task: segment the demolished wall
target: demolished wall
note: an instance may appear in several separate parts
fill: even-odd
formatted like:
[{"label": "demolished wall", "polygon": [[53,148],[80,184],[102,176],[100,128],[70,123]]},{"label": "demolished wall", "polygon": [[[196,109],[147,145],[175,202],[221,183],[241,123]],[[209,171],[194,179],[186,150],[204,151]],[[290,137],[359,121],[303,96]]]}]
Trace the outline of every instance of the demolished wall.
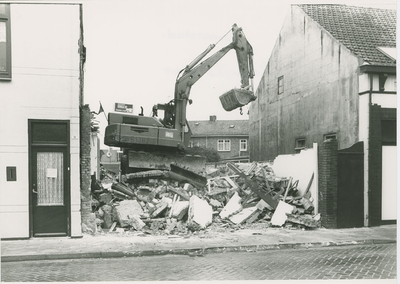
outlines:
[{"label": "demolished wall", "polygon": [[[280,226],[303,229],[314,229],[320,226],[319,214],[316,214],[310,190],[306,189],[303,194],[299,194],[297,187],[298,181],[290,177],[278,177],[273,171],[269,163],[228,163],[224,172],[209,170],[207,177],[200,176],[195,179],[195,173],[190,173],[172,166],[170,171],[157,170],[143,171],[123,175],[118,181],[118,175],[103,169],[101,179],[92,184],[92,190],[93,200],[92,209],[95,214],[99,232],[118,232],[135,231],[153,235],[166,234],[187,235],[210,227],[234,230],[258,223],[263,227]],[[271,218],[278,220],[275,224]]]}]

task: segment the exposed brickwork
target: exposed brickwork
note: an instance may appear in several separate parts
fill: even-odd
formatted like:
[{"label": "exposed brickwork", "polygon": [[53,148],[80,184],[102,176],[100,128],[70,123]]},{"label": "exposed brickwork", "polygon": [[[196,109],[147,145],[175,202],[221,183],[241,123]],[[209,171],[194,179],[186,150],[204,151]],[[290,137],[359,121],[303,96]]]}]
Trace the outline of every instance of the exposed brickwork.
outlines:
[{"label": "exposed brickwork", "polygon": [[327,228],[337,228],[337,205],[338,183],[338,144],[337,140],[327,140],[320,144],[318,155],[318,161],[319,159],[318,167],[319,201],[319,209],[321,216],[322,225]]},{"label": "exposed brickwork", "polygon": [[91,154],[90,156],[91,148],[90,144],[91,122],[91,117],[89,105],[85,105],[80,107],[80,159],[81,191],[80,189],[81,197],[81,211],[82,231],[85,232],[96,233],[96,228],[94,214],[91,209]]},{"label": "exposed brickwork", "polygon": [[372,105],[370,112],[370,128],[369,151],[369,219],[369,226],[376,226],[380,225],[382,213],[382,149],[381,126],[381,107],[378,105]]}]

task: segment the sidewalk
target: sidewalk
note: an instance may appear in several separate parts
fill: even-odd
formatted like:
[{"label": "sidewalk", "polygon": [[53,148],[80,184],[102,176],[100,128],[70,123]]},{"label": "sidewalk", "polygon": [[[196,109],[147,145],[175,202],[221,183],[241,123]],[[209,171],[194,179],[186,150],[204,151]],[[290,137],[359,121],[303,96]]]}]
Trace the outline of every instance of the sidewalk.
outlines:
[{"label": "sidewalk", "polygon": [[131,232],[127,234],[111,233],[93,236],[85,235],[81,238],[35,238],[24,240],[1,240],[1,262],[33,260],[121,257],[172,254],[201,255],[209,253],[240,251],[258,251],[276,249],[289,249],[332,246],[392,243],[396,243],[397,225],[386,225],[378,227],[339,229],[293,230],[282,228],[268,228],[261,230],[244,229],[239,231],[220,233],[212,232],[188,237],[174,236],[154,236]]}]

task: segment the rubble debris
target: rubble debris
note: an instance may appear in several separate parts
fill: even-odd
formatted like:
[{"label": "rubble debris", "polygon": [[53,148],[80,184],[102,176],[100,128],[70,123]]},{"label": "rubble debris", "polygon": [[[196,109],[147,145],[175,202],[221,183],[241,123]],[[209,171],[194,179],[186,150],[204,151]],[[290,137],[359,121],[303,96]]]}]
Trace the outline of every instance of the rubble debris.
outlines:
[{"label": "rubble debris", "polygon": [[110,205],[104,204],[99,210],[101,209],[103,213],[102,217],[104,221],[103,223],[103,227],[107,229],[112,227],[112,226],[114,222],[112,214],[113,207]]},{"label": "rubble debris", "polygon": [[321,226],[321,224],[319,220],[314,218],[310,215],[303,215],[287,214],[287,221],[289,222],[298,224],[303,225],[309,228],[316,228]]},{"label": "rubble debris", "polygon": [[264,192],[260,190],[257,183],[249,178],[246,174],[241,171],[232,164],[230,163],[228,163],[228,167],[235,171],[237,173],[243,178],[244,178],[246,185],[254,192],[259,196],[273,208],[276,208],[278,203],[278,201],[273,199],[269,194],[265,194]]},{"label": "rubble debris", "polygon": [[317,229],[321,225],[320,215],[315,213],[314,201],[309,190],[313,180],[313,175],[303,195],[299,195],[297,190],[298,180],[293,182],[292,177],[279,177],[275,175],[269,163],[254,162],[252,163],[228,163],[223,168],[207,170],[208,178],[180,167],[172,165],[170,170],[141,170],[121,176],[106,170],[101,170],[100,180],[92,180],[92,208],[98,231],[103,229],[110,232],[139,231],[146,234],[194,234],[201,231],[219,228],[223,230],[236,230],[243,227],[259,224],[267,228],[271,226],[287,226]]}]

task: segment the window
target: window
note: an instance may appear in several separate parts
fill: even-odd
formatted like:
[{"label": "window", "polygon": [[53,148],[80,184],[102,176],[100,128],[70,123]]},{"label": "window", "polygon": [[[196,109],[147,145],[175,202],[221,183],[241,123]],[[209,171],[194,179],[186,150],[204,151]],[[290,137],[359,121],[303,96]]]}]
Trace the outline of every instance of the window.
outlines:
[{"label": "window", "polygon": [[396,145],[397,127],[396,120],[381,120],[381,130],[382,144],[387,145]]},{"label": "window", "polygon": [[191,148],[196,147],[200,147],[200,145],[199,141],[190,141],[189,144],[190,149]]},{"label": "window", "polygon": [[218,151],[230,151],[230,144],[231,144],[230,140],[227,140],[222,139],[218,140],[218,146],[217,144]]},{"label": "window", "polygon": [[337,140],[337,134],[335,133],[331,133],[329,134],[325,134],[324,137],[324,141],[329,139],[336,140]]},{"label": "window", "polygon": [[240,151],[247,151],[247,140],[245,139],[241,139],[240,142]]},{"label": "window", "polygon": [[0,80],[11,80],[11,45],[10,24],[10,4],[0,4]]},{"label": "window", "polygon": [[282,76],[281,75],[278,79],[278,95],[282,94],[284,91],[284,77]]},{"label": "window", "polygon": [[301,153],[299,152],[303,149],[305,149],[305,142],[306,142],[305,138],[298,138],[297,140],[296,138],[295,145],[295,152],[297,153]]}]

